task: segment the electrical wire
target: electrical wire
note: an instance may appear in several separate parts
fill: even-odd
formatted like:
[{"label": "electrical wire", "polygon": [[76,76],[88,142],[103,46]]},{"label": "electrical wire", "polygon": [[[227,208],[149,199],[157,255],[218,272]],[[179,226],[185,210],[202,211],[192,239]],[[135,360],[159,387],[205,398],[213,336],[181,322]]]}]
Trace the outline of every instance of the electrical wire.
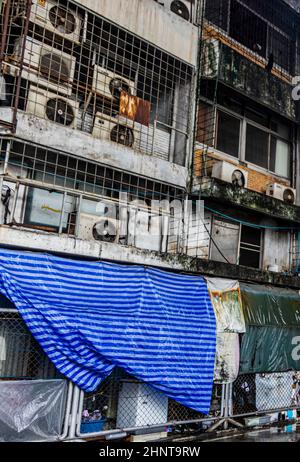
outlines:
[{"label": "electrical wire", "polygon": [[300,230],[300,225],[292,227],[279,227],[275,226],[259,225],[255,224],[245,221],[234,218],[223,213],[219,211],[217,211],[209,207],[205,206],[204,207],[205,209],[213,213],[222,217],[230,220],[253,228],[260,229],[281,230]]}]

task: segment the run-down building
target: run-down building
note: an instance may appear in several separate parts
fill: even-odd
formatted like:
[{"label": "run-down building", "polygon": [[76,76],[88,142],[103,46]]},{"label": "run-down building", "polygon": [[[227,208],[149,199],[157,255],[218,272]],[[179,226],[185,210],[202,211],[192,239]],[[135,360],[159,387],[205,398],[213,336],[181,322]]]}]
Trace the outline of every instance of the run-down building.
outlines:
[{"label": "run-down building", "polygon": [[[81,261],[114,263],[116,274],[124,264],[158,268],[173,273],[223,278],[227,281],[210,281],[210,291],[214,307],[242,303],[238,281],[256,282],[254,295],[248,285],[243,288],[244,305],[248,306],[247,327],[240,366],[239,338],[246,329],[244,319],[229,328],[225,321],[219,330],[218,343],[222,351],[218,359],[218,382],[230,382],[241,372],[235,388],[215,385],[211,418],[222,417],[232,409],[231,395],[236,397],[234,413],[292,406],[290,402],[276,402],[276,394],[271,404],[253,403],[253,383],[264,392],[268,386],[256,382],[255,373],[285,373],[291,369],[297,370],[297,361],[257,361],[257,353],[272,348],[272,336],[259,348],[255,346],[262,329],[286,327],[286,349],[275,354],[276,358],[288,351],[297,328],[298,298],[298,230],[300,219],[297,177],[298,161],[298,118],[297,87],[293,77],[299,74],[298,31],[299,16],[295,7],[279,0],[269,5],[267,1],[212,0],[206,1],[139,0],[25,1],[8,0],[0,2],[2,19],[0,94],[1,172],[2,195],[0,237],[3,261],[11,261],[31,255],[26,264],[32,265],[32,251],[42,259],[46,253]],[[67,407],[64,429],[51,428],[52,433],[75,436],[76,416],[84,411],[82,428],[77,421],[77,433],[106,431],[152,427],[153,433],[166,428],[160,424],[203,418],[197,410],[182,406],[182,402],[153,391],[146,383],[118,368],[103,386],[89,394],[84,394],[70,385],[66,404],[58,403],[62,421]],[[5,386],[29,386],[43,386],[49,379],[69,377],[50,357],[46,346],[41,340],[46,356],[18,314],[25,302],[5,288],[3,293],[0,338],[0,375]],[[290,316],[269,320],[268,311],[272,309],[271,299],[277,308],[290,300]],[[285,384],[289,394],[294,374],[268,380]],[[10,274],[3,262],[2,273],[6,283],[15,274],[14,262]],[[262,313],[256,317],[249,314],[257,302],[260,296]],[[66,260],[57,261],[51,271],[66,268]],[[222,301],[222,293],[232,295],[234,302]],[[286,287],[284,300],[276,287]],[[44,276],[37,274],[37,288]],[[22,438],[33,438],[31,432]],[[29,397],[38,392],[33,388]]]}]

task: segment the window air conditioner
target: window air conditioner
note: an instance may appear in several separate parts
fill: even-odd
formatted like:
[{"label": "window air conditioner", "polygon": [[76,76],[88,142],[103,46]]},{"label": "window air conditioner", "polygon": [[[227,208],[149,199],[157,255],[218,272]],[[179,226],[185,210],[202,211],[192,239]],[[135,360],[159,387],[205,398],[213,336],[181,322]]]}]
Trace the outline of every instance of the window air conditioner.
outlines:
[{"label": "window air conditioner", "polygon": [[25,44],[24,67],[22,71],[22,77],[32,82],[67,95],[71,95],[72,91],[72,86],[75,70],[76,58],[69,55],[59,50],[26,36],[26,39],[22,38],[18,39],[15,43],[13,58],[17,61],[20,61],[21,57],[23,40],[25,40]]},{"label": "window air conditioner", "polygon": [[50,121],[72,128],[76,128],[77,120],[77,116],[79,108],[79,103],[64,97],[62,97],[41,89],[31,87],[28,94],[26,112]]},{"label": "window air conditioner", "polygon": [[100,66],[96,65],[94,68],[93,82],[92,86],[92,90],[98,94],[106,98],[111,99],[119,100],[121,91],[125,91],[130,95],[135,95],[135,82],[128,79],[124,77],[118,75]]},{"label": "window air conditioner", "polygon": [[97,113],[95,118],[93,130],[92,135],[96,138],[103,140],[111,141],[125,146],[133,149],[138,146],[139,135],[139,131],[134,128],[134,123],[127,119],[121,117],[117,118],[109,117],[104,116],[102,113]]},{"label": "window air conditioner", "polygon": [[248,180],[248,172],[237,166],[224,161],[214,163],[212,171],[212,177],[231,184],[236,187],[247,188]]},{"label": "window air conditioner", "polygon": [[95,240],[104,242],[115,243],[119,243],[120,235],[120,228],[119,221],[115,219],[88,214],[81,213],[80,215],[79,238],[85,240]]},{"label": "window air conditioner", "polygon": [[35,24],[51,32],[61,36],[73,42],[78,43],[80,42],[80,36],[83,20],[81,16],[73,10],[68,7],[66,7],[57,4],[57,2],[50,0],[40,1],[42,0],[33,0],[31,10],[30,21]]},{"label": "window air conditioner", "polygon": [[281,184],[275,183],[268,185],[268,187],[266,193],[267,195],[284,202],[287,204],[294,205],[296,201],[296,190]]}]

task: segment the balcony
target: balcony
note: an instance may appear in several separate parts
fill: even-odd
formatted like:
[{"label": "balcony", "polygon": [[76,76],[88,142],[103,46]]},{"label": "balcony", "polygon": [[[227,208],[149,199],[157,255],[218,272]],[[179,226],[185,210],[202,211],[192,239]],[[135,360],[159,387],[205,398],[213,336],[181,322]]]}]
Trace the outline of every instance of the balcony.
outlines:
[{"label": "balcony", "polygon": [[[300,207],[296,205],[287,203],[266,194],[266,192],[258,191],[254,186],[256,182],[267,185],[269,183],[276,182],[276,179],[267,174],[263,174],[255,170],[252,170],[238,163],[232,164],[248,173],[248,184],[247,188],[239,188],[230,183],[225,182],[211,176],[214,164],[225,161],[223,157],[210,147],[208,152],[204,149],[200,149],[195,152],[193,193],[197,195],[201,193],[201,198],[218,202],[264,215],[277,219],[300,225]],[[290,185],[286,184],[287,188]]]},{"label": "balcony", "polygon": [[252,99],[291,119],[297,119],[297,107],[295,102],[292,97],[292,86],[288,83],[290,79],[289,76],[283,74],[275,68],[270,73],[265,69],[266,63],[262,63],[261,59],[255,59],[255,55],[250,52],[246,52],[236,44],[233,48],[216,39],[211,39],[204,42],[203,63],[203,71],[202,78],[217,81],[226,85],[242,93]]}]

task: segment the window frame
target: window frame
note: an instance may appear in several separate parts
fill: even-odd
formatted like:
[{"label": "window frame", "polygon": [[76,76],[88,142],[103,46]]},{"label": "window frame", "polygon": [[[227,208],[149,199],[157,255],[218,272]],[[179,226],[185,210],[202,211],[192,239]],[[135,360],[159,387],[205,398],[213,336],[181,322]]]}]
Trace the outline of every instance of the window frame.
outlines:
[{"label": "window frame", "polygon": [[[216,116],[215,139],[214,148],[219,152],[226,155],[228,158],[246,163],[249,168],[260,171],[261,172],[270,174],[281,179],[285,179],[292,183],[293,170],[292,172],[292,161],[294,152],[293,149],[293,145],[290,139],[285,138],[270,128],[271,119],[273,118],[269,117],[268,127],[261,125],[245,116],[245,109],[249,108],[246,105],[243,109],[243,114],[238,114],[231,110],[219,104],[216,107]],[[218,147],[219,113],[222,112],[240,121],[239,142],[239,153],[237,157],[221,150]],[[268,134],[268,168],[265,168],[246,159],[247,133],[247,129],[248,125],[258,129]],[[272,137],[285,143],[289,146],[289,154],[288,169],[289,175],[286,177],[279,174],[271,170],[270,166],[271,164],[271,143]],[[290,127],[291,132],[292,134],[292,127]]]},{"label": "window frame", "polygon": [[[265,234],[264,229],[261,228],[260,231],[261,237],[260,235],[259,258],[259,266],[258,268],[250,266],[246,266],[247,268],[251,268],[255,269],[262,270],[264,259],[265,238]],[[236,263],[232,263],[240,266],[241,251],[241,247],[242,241],[241,242],[242,235],[242,231],[243,227],[251,228],[250,226],[246,225],[239,221],[238,225],[239,231],[238,241],[238,245],[236,251]],[[223,219],[219,216],[215,214],[212,214],[211,223],[211,235],[214,236],[214,229],[216,222],[222,221],[233,225],[238,223],[234,221],[232,221],[229,219]],[[213,248],[216,247],[212,239],[210,239],[209,250],[209,260],[220,262],[223,262],[223,259],[217,260],[212,260]],[[220,257],[221,259],[221,254]]]}]

